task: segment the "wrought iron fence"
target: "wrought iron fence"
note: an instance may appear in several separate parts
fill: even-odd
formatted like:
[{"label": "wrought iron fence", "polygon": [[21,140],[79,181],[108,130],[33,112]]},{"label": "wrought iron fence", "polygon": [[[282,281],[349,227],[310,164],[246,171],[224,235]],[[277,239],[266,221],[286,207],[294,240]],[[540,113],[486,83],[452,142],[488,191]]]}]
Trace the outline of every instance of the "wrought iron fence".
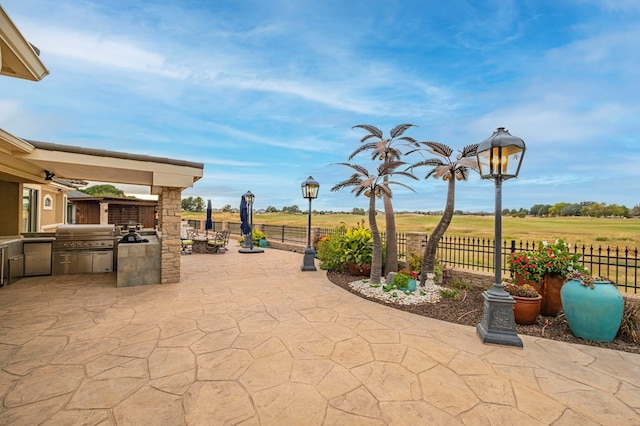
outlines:
[{"label": "wrought iron fence", "polygon": [[307,240],[307,227],[295,227],[283,225],[262,225],[262,232],[264,232],[268,240],[301,244],[306,246]]},{"label": "wrought iron fence", "polygon": [[[571,247],[572,252],[582,254],[580,262],[594,274],[607,277],[616,283],[621,291],[640,294],[640,285],[638,281],[640,277],[640,264],[638,248],[598,247],[581,245]],[[447,266],[479,271],[493,272],[494,240],[488,239],[463,237],[445,236],[440,242],[438,249],[438,257],[440,262]],[[262,225],[262,230],[269,240],[306,245],[307,239],[307,228],[282,225]],[[532,250],[536,249],[536,243],[527,241],[505,240],[502,243],[502,270],[505,275],[512,273],[508,268],[508,256],[513,252]],[[397,233],[398,253],[400,259],[407,259],[408,254],[406,233]],[[320,228],[318,234],[321,238],[335,233],[336,228]],[[241,235],[240,223],[227,223],[233,234]],[[204,221],[194,220],[189,220],[189,225],[197,229],[204,229]],[[213,230],[223,230],[222,222],[213,222]],[[422,248],[426,247],[427,235],[422,242]],[[382,240],[386,241],[384,233],[381,233]]]},{"label": "wrought iron fence", "polygon": [[[615,282],[620,290],[629,293],[640,293],[638,249],[611,247],[578,246],[572,245],[569,251],[581,254],[580,263],[590,270],[592,274],[606,277]],[[438,259],[445,265],[464,269],[493,272],[494,244],[495,240],[445,236],[441,240],[438,247]],[[507,261],[510,254],[520,251],[535,250],[537,244],[527,241],[505,240],[501,242],[502,260],[502,270],[505,275],[511,274]],[[426,247],[427,236],[421,246]]]}]

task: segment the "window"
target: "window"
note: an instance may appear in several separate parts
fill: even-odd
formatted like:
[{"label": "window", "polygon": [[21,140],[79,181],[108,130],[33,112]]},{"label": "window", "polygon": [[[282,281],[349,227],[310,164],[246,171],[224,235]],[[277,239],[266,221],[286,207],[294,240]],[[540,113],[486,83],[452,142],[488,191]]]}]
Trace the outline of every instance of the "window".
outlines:
[{"label": "window", "polygon": [[38,205],[37,201],[38,197],[38,191],[35,189],[24,187],[23,189],[22,212],[22,232],[37,232],[37,211]]},{"label": "window", "polygon": [[48,195],[44,195],[43,200],[43,209],[46,210],[52,210],[53,208],[53,199],[51,195],[47,194]]}]

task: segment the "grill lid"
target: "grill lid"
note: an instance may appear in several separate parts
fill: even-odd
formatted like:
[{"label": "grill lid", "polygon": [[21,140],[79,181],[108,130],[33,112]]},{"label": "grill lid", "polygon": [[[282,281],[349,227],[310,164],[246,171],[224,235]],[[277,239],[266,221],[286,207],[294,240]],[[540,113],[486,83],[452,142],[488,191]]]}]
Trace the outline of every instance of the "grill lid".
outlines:
[{"label": "grill lid", "polygon": [[93,224],[70,224],[66,225],[59,225],[56,230],[56,236],[62,236],[73,237],[90,235],[95,236],[113,236],[115,233],[115,227],[113,224],[109,225]]}]

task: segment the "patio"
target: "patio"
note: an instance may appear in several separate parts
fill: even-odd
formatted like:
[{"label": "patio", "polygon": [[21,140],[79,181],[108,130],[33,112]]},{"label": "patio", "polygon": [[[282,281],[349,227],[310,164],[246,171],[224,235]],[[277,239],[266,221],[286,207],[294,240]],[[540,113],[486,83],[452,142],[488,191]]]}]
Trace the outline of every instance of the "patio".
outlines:
[{"label": "patio", "polygon": [[115,288],[115,274],[70,275],[26,278],[0,290],[0,396],[0,424],[244,424],[248,425],[381,424],[640,424],[640,355],[522,336],[524,349],[483,345],[473,328],[437,321],[368,302],[329,283],[323,272],[301,272],[302,255],[268,248],[263,255],[241,256],[233,245],[227,254],[181,256],[181,283],[122,288]]}]

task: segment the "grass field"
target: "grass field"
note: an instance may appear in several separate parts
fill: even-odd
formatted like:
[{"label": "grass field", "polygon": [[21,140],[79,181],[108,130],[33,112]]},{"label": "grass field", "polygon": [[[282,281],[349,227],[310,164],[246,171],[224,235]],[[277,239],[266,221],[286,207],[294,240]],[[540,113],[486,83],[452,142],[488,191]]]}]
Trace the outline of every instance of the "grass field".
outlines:
[{"label": "grass field", "polygon": [[[526,218],[503,217],[502,239],[533,242],[552,241],[561,238],[570,244],[635,248],[640,246],[640,219],[621,219],[570,217]],[[453,236],[493,239],[494,234],[494,216],[468,216],[454,216],[446,235]],[[410,214],[398,214],[396,218],[398,232],[431,232],[441,217]],[[254,215],[253,219],[256,224],[283,225],[305,227],[309,216],[302,214],[297,215],[278,213]],[[344,224],[350,227],[363,220],[368,228],[367,217],[348,214],[337,214],[333,215],[312,215],[312,226],[331,228]],[[239,214],[223,213],[214,213],[213,220],[217,222],[240,222]],[[206,214],[202,213],[183,212],[183,219],[204,220]],[[378,226],[384,231],[384,216],[378,214]]]}]

